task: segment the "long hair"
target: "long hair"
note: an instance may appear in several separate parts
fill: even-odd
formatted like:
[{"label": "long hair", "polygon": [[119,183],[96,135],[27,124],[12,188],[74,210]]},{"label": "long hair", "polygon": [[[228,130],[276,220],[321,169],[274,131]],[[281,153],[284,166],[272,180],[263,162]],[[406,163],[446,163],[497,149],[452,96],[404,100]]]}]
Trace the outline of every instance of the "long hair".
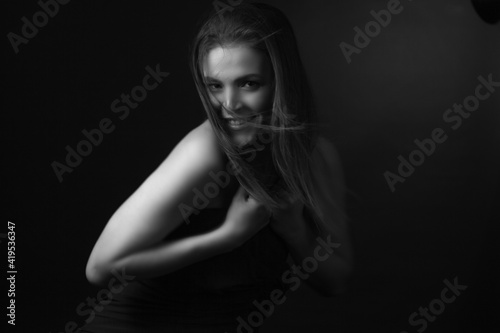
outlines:
[{"label": "long hair", "polygon": [[[311,92],[300,57],[293,29],[285,15],[279,10],[267,4],[253,3],[242,3],[229,9],[225,8],[221,11],[212,11],[202,24],[190,50],[190,68],[201,100],[219,143],[237,172],[235,176],[248,193],[272,211],[279,208],[276,196],[277,189],[281,188],[294,195],[322,221],[322,216],[312,192],[311,153],[315,147],[319,132],[319,126]],[[274,100],[268,121],[261,124],[251,124],[259,129],[257,140],[242,147],[236,147],[231,141],[229,131],[223,121],[220,108],[212,105],[203,69],[204,59],[212,48],[230,46],[245,45],[262,51],[271,62],[273,73]]]}]

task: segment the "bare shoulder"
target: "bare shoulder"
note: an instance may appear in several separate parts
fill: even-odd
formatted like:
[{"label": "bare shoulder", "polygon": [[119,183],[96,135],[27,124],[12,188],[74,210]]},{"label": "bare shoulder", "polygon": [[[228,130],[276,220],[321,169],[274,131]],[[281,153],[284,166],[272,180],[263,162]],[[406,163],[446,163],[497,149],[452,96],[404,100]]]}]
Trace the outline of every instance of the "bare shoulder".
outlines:
[{"label": "bare shoulder", "polygon": [[223,153],[219,145],[215,134],[208,120],[207,120],[189,132],[179,143],[177,148],[187,149],[190,153],[189,155],[193,155],[198,156],[197,160],[201,159],[206,162],[205,166],[214,167],[222,163]]},{"label": "bare shoulder", "polygon": [[207,181],[210,170],[211,171],[220,169],[224,163],[224,155],[218,144],[215,135],[211,129],[206,123],[202,124],[194,128],[183,137],[175,146],[165,159],[151,175],[146,180],[138,190],[138,197],[147,198],[157,200],[165,200],[171,206],[175,206],[180,202],[189,201],[193,195],[192,188],[201,186]]},{"label": "bare shoulder", "polygon": [[214,174],[219,175],[223,172],[226,185],[222,186],[215,197],[212,196],[206,207],[221,207],[232,199],[232,195],[239,185],[233,178],[230,173],[226,172],[228,160],[219,143],[210,122],[206,120],[187,134],[172,151],[170,159],[182,170],[191,170],[188,175],[183,177],[191,192],[186,196],[182,197],[182,201],[186,203],[194,203],[196,194],[192,192],[192,188],[205,189],[207,184],[214,182]]},{"label": "bare shoulder", "polygon": [[208,170],[218,169],[223,166],[225,156],[219,144],[210,124],[208,120],[194,128],[181,139],[174,148],[167,159],[170,163],[174,163],[180,167],[188,169],[194,172],[204,172]]},{"label": "bare shoulder", "polygon": [[[88,276],[95,276],[96,267],[103,267],[127,255],[156,245],[177,228],[188,218],[191,211],[194,194],[193,188],[201,188],[205,185],[211,171],[217,169],[222,163],[222,153],[218,146],[215,136],[205,123],[193,129],[182,138],[164,160],[154,171],[118,209],[107,223],[92,252],[87,269]],[[189,203],[186,209],[181,203]],[[212,205],[218,204],[214,198]]]}]

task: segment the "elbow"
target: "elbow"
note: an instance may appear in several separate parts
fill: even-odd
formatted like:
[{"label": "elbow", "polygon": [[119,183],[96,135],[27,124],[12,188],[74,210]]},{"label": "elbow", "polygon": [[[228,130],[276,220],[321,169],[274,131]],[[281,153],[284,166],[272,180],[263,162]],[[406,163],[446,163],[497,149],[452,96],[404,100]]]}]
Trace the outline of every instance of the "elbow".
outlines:
[{"label": "elbow", "polygon": [[95,286],[102,287],[106,286],[106,282],[110,279],[112,268],[111,270],[110,265],[106,265],[102,263],[97,263],[90,259],[89,260],[86,266],[85,272],[86,278],[90,284]]},{"label": "elbow", "polygon": [[103,272],[100,270],[95,266],[90,264],[87,264],[85,272],[86,278],[90,284],[94,285],[95,286],[103,286],[104,284],[104,280],[105,280]]},{"label": "elbow", "polygon": [[87,280],[93,285],[95,286],[107,288],[114,292],[113,290],[120,290],[136,279],[136,275],[130,275],[125,272],[125,265],[122,263],[112,261],[108,262],[95,262],[91,260],[87,263],[85,272]]}]

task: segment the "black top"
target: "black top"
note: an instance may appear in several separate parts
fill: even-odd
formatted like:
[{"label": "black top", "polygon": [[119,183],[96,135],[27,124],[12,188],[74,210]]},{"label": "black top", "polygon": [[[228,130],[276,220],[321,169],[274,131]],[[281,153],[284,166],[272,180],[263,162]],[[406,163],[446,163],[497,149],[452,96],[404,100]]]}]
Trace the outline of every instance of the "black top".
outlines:
[{"label": "black top", "polygon": [[[271,292],[276,288],[286,292],[287,286],[281,281],[283,272],[288,269],[286,262],[288,252],[285,244],[271,229],[269,224],[243,245],[231,252],[215,256],[164,276],[150,279],[134,280],[124,287],[122,291],[114,294],[111,303],[105,305],[101,312],[95,311],[96,316],[83,327],[81,332],[101,333],[126,332],[210,332],[229,333],[236,332],[239,325],[241,333],[249,330],[241,327],[241,321],[247,322],[248,315],[257,309],[252,303],[270,299]],[[224,222],[228,207],[203,209],[198,215],[190,215],[190,223],[181,225],[167,238],[172,239],[203,233],[218,227]],[[259,319],[257,314],[254,321]],[[256,328],[251,327],[255,333]]]}]

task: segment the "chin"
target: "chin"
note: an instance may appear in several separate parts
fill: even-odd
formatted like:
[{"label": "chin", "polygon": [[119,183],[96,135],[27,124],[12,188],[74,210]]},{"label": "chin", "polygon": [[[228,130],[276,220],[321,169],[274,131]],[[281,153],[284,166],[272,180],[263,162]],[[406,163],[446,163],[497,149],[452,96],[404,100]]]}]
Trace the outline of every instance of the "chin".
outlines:
[{"label": "chin", "polygon": [[242,147],[251,144],[254,140],[256,136],[257,133],[257,129],[251,129],[253,130],[243,133],[236,133],[232,136],[234,144],[241,148]]}]

